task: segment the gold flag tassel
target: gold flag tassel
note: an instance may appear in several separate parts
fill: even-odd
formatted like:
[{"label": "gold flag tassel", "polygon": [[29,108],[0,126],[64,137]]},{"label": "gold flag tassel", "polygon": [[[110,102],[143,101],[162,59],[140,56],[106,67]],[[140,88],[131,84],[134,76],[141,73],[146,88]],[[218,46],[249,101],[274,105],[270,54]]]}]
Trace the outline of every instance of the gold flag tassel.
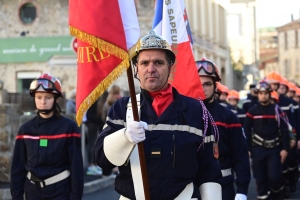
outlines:
[{"label": "gold flag tassel", "polygon": [[116,79],[120,77],[125,70],[127,70],[130,65],[129,62],[137,53],[139,49],[140,43],[139,41],[132,47],[127,52],[123,49],[101,39],[89,34],[71,26],[70,27],[70,33],[75,37],[84,42],[86,42],[95,47],[99,48],[101,51],[106,52],[115,56],[122,60],[122,62],[94,89],[83,101],[80,105],[77,111],[76,120],[79,127],[82,122],[83,117],[85,113],[88,109],[108,88]]}]

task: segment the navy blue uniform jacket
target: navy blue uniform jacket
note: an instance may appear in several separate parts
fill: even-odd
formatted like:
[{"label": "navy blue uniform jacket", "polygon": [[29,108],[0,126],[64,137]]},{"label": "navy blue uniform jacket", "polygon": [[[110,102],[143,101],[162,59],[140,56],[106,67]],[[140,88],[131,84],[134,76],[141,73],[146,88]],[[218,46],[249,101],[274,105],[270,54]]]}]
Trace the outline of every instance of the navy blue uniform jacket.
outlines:
[{"label": "navy blue uniform jacket", "polygon": [[[167,108],[159,118],[152,107],[152,100],[146,91],[142,90],[141,97],[141,113],[140,120],[146,122],[150,128],[146,132],[146,139],[144,142],[144,147],[151,199],[157,199],[173,200],[189,183],[194,182],[194,192],[193,197],[200,198],[199,189],[200,185],[207,182],[214,182],[221,177],[220,167],[218,161],[213,155],[213,149],[211,140],[213,137],[209,126],[209,133],[206,138],[206,142],[202,148],[198,149],[203,140],[202,133],[203,127],[202,112],[202,108],[200,104],[197,100],[180,95],[173,87],[173,94],[174,100]],[[109,111],[105,127],[98,138],[95,144],[95,152],[97,164],[101,167],[106,168],[111,168],[115,167],[106,157],[103,150],[103,141],[106,136],[115,132],[125,127],[126,111],[126,107],[129,97],[119,99]],[[130,164],[119,166],[120,173],[116,176],[115,187],[116,191],[127,198],[135,199]],[[161,154],[161,158],[156,158],[151,157],[151,150],[160,148]]]},{"label": "navy blue uniform jacket", "polygon": [[[228,109],[224,107],[217,102],[213,101],[214,102],[206,104],[207,108],[211,114],[218,128],[220,137],[218,145],[219,147],[220,157],[219,157],[221,168],[222,170],[231,168],[236,173],[236,177],[237,193],[243,194],[247,195],[248,189],[249,184],[251,179],[249,159],[248,152],[248,148],[247,144],[246,139],[243,133],[242,127],[236,115]],[[231,175],[222,178],[219,182],[222,185],[226,185],[234,183],[234,177]]]},{"label": "navy blue uniform jacket", "polygon": [[[81,150],[81,142],[79,130],[75,122],[63,116],[59,117],[54,115],[47,119],[41,118],[38,114],[37,116],[23,124],[20,128],[16,139],[11,171],[11,193],[14,200],[19,199],[23,199],[24,189],[26,193],[30,193],[36,196],[47,199],[53,199],[56,197],[69,194],[70,199],[81,200],[83,192],[83,164]],[[65,170],[70,170],[70,176],[62,181],[49,185],[42,189],[30,182],[26,176],[28,171],[43,180],[58,174]],[[40,146],[40,139],[47,139],[48,143],[47,146]]]},{"label": "navy blue uniform jacket", "polygon": [[247,100],[245,100],[243,105],[242,109],[246,112],[252,107],[258,103],[258,99],[257,96],[253,96],[250,94],[247,95]]},{"label": "navy blue uniform jacket", "polygon": [[[236,175],[237,194],[238,193],[247,195],[248,189],[249,184],[251,179],[249,159],[247,142],[244,134],[242,128],[242,126],[237,117],[232,111],[226,108],[215,101],[211,103],[206,104],[206,106],[215,121],[219,131],[220,137],[219,143],[219,147],[220,157],[219,157],[221,168],[222,170],[232,168]],[[222,185],[226,185],[234,183],[234,177],[231,175],[222,178],[219,182]]]},{"label": "navy blue uniform jacket", "polygon": [[[256,134],[265,140],[272,140],[278,137],[282,138],[281,139],[281,148],[288,150],[289,148],[289,139],[290,141],[289,135],[288,126],[280,117],[278,118],[275,114],[275,104],[270,104],[266,106],[262,106],[259,102],[247,112],[245,121],[244,125],[244,129],[247,139],[250,152],[252,145],[252,133]],[[279,115],[283,116],[284,115],[283,111],[279,108]],[[278,128],[278,119],[280,121],[280,125]],[[279,137],[279,131],[282,134]]]}]

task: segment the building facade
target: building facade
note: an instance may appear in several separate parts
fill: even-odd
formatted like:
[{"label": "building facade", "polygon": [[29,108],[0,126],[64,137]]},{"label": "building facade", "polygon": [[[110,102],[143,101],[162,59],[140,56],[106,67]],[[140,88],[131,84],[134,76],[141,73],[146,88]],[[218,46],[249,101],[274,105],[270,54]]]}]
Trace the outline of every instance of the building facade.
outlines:
[{"label": "building facade", "polygon": [[227,41],[226,11],[220,4],[216,3],[212,0],[185,0],[187,13],[189,18],[190,25],[192,30],[193,42],[193,47],[195,60],[198,60],[204,57],[213,61],[214,61],[219,68],[220,74],[221,72],[222,83],[226,85],[231,89],[233,85],[232,76],[232,68],[230,65],[230,58],[229,49]]},{"label": "building facade", "polygon": [[[27,93],[31,81],[40,75],[47,72],[57,77],[62,83],[66,98],[68,98],[71,91],[76,88],[77,80],[77,58],[73,46],[73,37],[69,34],[68,15],[69,0],[57,0],[53,1],[41,0],[9,0],[11,1],[0,0],[1,5],[0,10],[0,20],[3,24],[0,28],[0,87],[11,93]],[[222,82],[230,87],[232,86],[232,71],[230,66],[229,51],[226,33],[226,12],[224,8],[210,0],[185,0],[193,34],[194,43],[193,47],[196,60],[205,57],[212,60],[219,66],[222,78]],[[151,30],[154,11],[155,0],[135,0],[139,22],[141,30],[141,36],[146,34]],[[126,72],[114,83],[121,86],[122,91],[128,91]]]},{"label": "building facade", "polygon": [[260,59],[259,69],[262,71],[261,76],[263,77],[273,71],[279,71],[278,59],[279,55],[278,48],[278,33],[275,28],[266,28],[264,29],[260,29],[259,38]]},{"label": "building facade", "polygon": [[296,83],[300,84],[300,79],[299,81],[300,75],[300,59],[299,54],[300,56],[300,20],[294,20],[289,23],[277,28],[278,34],[278,41],[279,57],[278,64],[279,66],[277,71],[290,81],[296,82]]},{"label": "building facade", "polygon": [[258,67],[259,63],[259,41],[258,32],[256,28],[256,0],[215,0],[215,2],[219,3],[226,9],[227,13],[227,26],[228,44],[230,48],[230,55],[233,63],[242,63],[242,66],[235,70],[239,70],[242,71],[242,77],[238,77],[236,78],[243,79],[238,82],[235,79],[235,85],[244,85],[244,89],[248,89],[249,85],[255,81],[255,80],[260,78],[260,75]]},{"label": "building facade", "polygon": [[68,0],[59,0],[55,1],[39,0],[30,1],[24,0],[12,0],[10,1],[0,0],[1,5],[0,10],[0,19],[1,23],[0,34],[0,79],[3,84],[3,88],[9,92],[27,93],[28,91],[30,82],[35,78],[44,73],[47,72],[57,77],[63,83],[63,90],[67,93],[76,87],[76,56],[71,47],[73,38],[69,35],[68,18]]}]

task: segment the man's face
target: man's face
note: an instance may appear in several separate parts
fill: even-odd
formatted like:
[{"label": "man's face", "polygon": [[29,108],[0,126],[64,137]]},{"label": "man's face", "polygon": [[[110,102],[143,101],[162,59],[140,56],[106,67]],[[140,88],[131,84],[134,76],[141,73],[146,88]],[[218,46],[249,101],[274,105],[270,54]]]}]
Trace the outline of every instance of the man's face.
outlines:
[{"label": "man's face", "polygon": [[250,89],[250,94],[253,96],[257,96],[257,93],[255,92],[255,88],[251,89],[253,88]]},{"label": "man's face", "polygon": [[258,98],[259,102],[263,103],[267,103],[269,101],[270,97],[270,93],[267,91],[259,91],[258,94]]},{"label": "man's face", "polygon": [[228,94],[223,92],[223,93],[220,94],[220,98],[218,98],[222,101],[225,101],[228,95]]},{"label": "man's face", "polygon": [[158,50],[144,50],[139,53],[136,66],[137,68],[137,73],[140,80],[140,87],[150,92],[156,92],[166,88],[167,86],[167,82],[170,71],[170,67],[167,62],[166,56],[166,52],[163,50],[156,49]]},{"label": "man's face", "polygon": [[285,95],[287,91],[287,87],[284,85],[280,84],[278,91],[279,94]]},{"label": "man's face", "polygon": [[295,92],[293,91],[288,91],[287,93],[287,97],[292,98],[295,96]]},{"label": "man's face", "polygon": [[272,89],[272,90],[277,91],[277,90],[279,86],[279,84],[277,83],[270,83],[270,85]]},{"label": "man's face", "polygon": [[213,79],[210,77],[204,76],[200,76],[200,78],[204,92],[204,93],[206,97],[206,98],[210,98],[213,94],[214,92],[214,88]]},{"label": "man's face", "polygon": [[300,97],[296,95],[294,95],[293,100],[294,100],[298,103],[300,103]]},{"label": "man's face", "polygon": [[227,102],[234,107],[236,107],[238,103],[238,100],[233,98],[229,98],[228,100],[227,98]]}]

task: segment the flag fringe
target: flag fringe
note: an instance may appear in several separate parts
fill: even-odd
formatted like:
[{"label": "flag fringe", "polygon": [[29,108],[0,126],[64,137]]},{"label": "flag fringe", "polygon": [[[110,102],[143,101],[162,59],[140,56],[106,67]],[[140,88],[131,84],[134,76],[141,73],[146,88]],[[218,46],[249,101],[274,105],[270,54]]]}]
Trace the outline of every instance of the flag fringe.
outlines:
[{"label": "flag fringe", "polygon": [[129,61],[137,54],[140,47],[140,40],[138,40],[136,44],[131,47],[127,52],[123,49],[117,46],[97,37],[80,30],[70,25],[70,34],[82,41],[88,43],[93,46],[98,48],[102,51],[106,52],[115,56],[122,60],[123,60],[100,84],[86,97],[80,105],[77,111],[76,120],[79,127],[82,122],[83,117],[85,113],[92,104],[97,101],[97,100],[117,78],[119,78],[126,69],[130,66]]},{"label": "flag fringe", "polygon": [[121,59],[122,60],[129,60],[128,52],[127,52],[123,49],[117,46],[95,36],[87,33],[78,29],[74,27],[70,26],[70,34],[82,41],[84,42],[88,42],[91,45],[98,48],[102,51],[106,52],[115,56]]},{"label": "flag fringe", "polygon": [[76,117],[76,121],[79,127],[81,125],[83,117],[85,113],[92,104],[97,101],[97,100],[117,78],[121,76],[124,72],[130,65],[128,60],[123,60],[104,80],[88,95],[80,105],[77,111]]}]

